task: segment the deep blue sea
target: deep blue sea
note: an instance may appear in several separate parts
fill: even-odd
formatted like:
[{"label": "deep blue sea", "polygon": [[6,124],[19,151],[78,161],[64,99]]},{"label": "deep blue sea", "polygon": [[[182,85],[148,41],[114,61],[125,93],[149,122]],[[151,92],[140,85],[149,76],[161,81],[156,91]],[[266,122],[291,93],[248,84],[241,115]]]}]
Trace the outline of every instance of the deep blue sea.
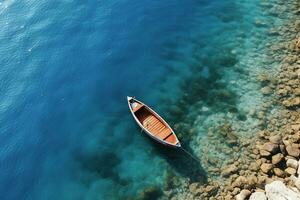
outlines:
[{"label": "deep blue sea", "polygon": [[[160,112],[164,117],[168,118],[167,107],[173,104],[182,93],[181,84],[189,78],[198,70],[205,79],[211,75],[210,68],[217,51],[219,58],[234,48],[226,43],[235,40],[235,34],[244,29],[243,37],[247,37],[251,22],[243,18],[243,12],[251,10],[255,14],[255,3],[248,3],[247,10],[240,9],[248,1],[192,0],[179,1],[137,0],[58,0],[51,1],[39,0],[0,0],[0,7],[0,132],[0,200],[21,200],[86,199],[93,200],[137,198],[145,188],[163,186],[166,169],[173,169],[165,157],[157,153],[155,147],[147,138],[142,136],[128,111],[126,96],[135,96]],[[219,63],[215,68],[227,64]]]}]

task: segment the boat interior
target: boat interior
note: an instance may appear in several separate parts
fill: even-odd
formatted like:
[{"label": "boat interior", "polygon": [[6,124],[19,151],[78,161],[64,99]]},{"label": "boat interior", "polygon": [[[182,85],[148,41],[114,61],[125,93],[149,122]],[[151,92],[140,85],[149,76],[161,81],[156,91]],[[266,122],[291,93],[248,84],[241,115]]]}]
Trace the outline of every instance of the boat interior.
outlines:
[{"label": "boat interior", "polygon": [[178,142],[177,141],[176,137],[170,128],[144,105],[134,101],[134,102],[131,103],[132,110],[133,112],[140,122],[144,127],[146,129],[155,137],[172,144],[174,145]]}]

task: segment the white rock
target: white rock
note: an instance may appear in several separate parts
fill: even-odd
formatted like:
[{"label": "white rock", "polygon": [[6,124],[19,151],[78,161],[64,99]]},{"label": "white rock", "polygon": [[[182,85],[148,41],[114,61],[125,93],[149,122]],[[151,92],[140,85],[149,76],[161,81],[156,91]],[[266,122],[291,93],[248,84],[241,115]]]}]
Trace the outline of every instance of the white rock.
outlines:
[{"label": "white rock", "polygon": [[299,200],[300,198],[300,193],[296,193],[296,192],[288,188],[280,181],[275,181],[271,183],[266,185],[265,187],[266,195],[268,199],[269,200]]},{"label": "white rock", "polygon": [[249,200],[267,200],[267,198],[264,192],[255,192],[250,196]]},{"label": "white rock", "polygon": [[291,167],[297,170],[298,166],[298,161],[297,161],[293,159],[287,159],[286,163],[288,167]]}]

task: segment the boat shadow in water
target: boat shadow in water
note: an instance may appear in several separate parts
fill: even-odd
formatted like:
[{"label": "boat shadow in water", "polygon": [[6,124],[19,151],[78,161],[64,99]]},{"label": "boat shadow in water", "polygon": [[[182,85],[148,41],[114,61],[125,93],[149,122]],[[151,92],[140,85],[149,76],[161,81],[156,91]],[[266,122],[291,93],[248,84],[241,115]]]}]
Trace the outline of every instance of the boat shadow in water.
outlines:
[{"label": "boat shadow in water", "polygon": [[181,148],[171,148],[163,145],[156,142],[150,138],[148,136],[144,135],[151,144],[152,142],[152,148],[153,146],[154,153],[159,154],[162,158],[163,157],[173,170],[182,176],[186,178],[188,178],[193,182],[197,182],[206,183],[207,181],[207,173],[201,165],[201,160],[195,156],[195,155],[190,147],[185,145],[183,148],[191,154],[192,155],[190,155]]}]

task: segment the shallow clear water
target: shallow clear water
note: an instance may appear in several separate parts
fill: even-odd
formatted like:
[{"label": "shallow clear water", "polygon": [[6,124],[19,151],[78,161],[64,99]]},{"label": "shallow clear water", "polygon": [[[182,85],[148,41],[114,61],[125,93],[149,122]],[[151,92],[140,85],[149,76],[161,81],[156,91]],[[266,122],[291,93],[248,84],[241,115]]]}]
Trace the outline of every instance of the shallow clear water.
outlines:
[{"label": "shallow clear water", "polygon": [[[232,67],[245,57],[248,48],[258,44],[250,40],[265,32],[264,28],[253,29],[256,16],[263,18],[258,1],[197,1],[193,0],[181,1],[50,1],[21,1],[7,0],[0,3],[0,61],[1,65],[0,74],[0,123],[1,143],[0,154],[0,189],[1,199],[121,199],[138,196],[143,189],[151,187],[163,188],[167,173],[174,173],[178,176],[205,182],[205,169],[199,164],[192,164],[194,170],[189,170],[184,163],[194,162],[182,155],[177,156],[161,148],[142,135],[132,119],[127,107],[126,95],[135,96],[160,112],[173,125],[190,114],[190,129],[196,118],[187,106],[180,107],[179,99],[186,98],[192,105],[200,101],[202,107],[209,107],[215,112],[227,112],[229,104],[238,108],[238,91],[226,88],[226,84],[216,81],[229,75],[223,72]],[[212,88],[224,89],[231,97],[217,93],[209,93]],[[185,143],[189,143],[188,139],[182,138]],[[199,83],[197,87],[190,82]],[[236,76],[232,72],[230,78]]]}]

